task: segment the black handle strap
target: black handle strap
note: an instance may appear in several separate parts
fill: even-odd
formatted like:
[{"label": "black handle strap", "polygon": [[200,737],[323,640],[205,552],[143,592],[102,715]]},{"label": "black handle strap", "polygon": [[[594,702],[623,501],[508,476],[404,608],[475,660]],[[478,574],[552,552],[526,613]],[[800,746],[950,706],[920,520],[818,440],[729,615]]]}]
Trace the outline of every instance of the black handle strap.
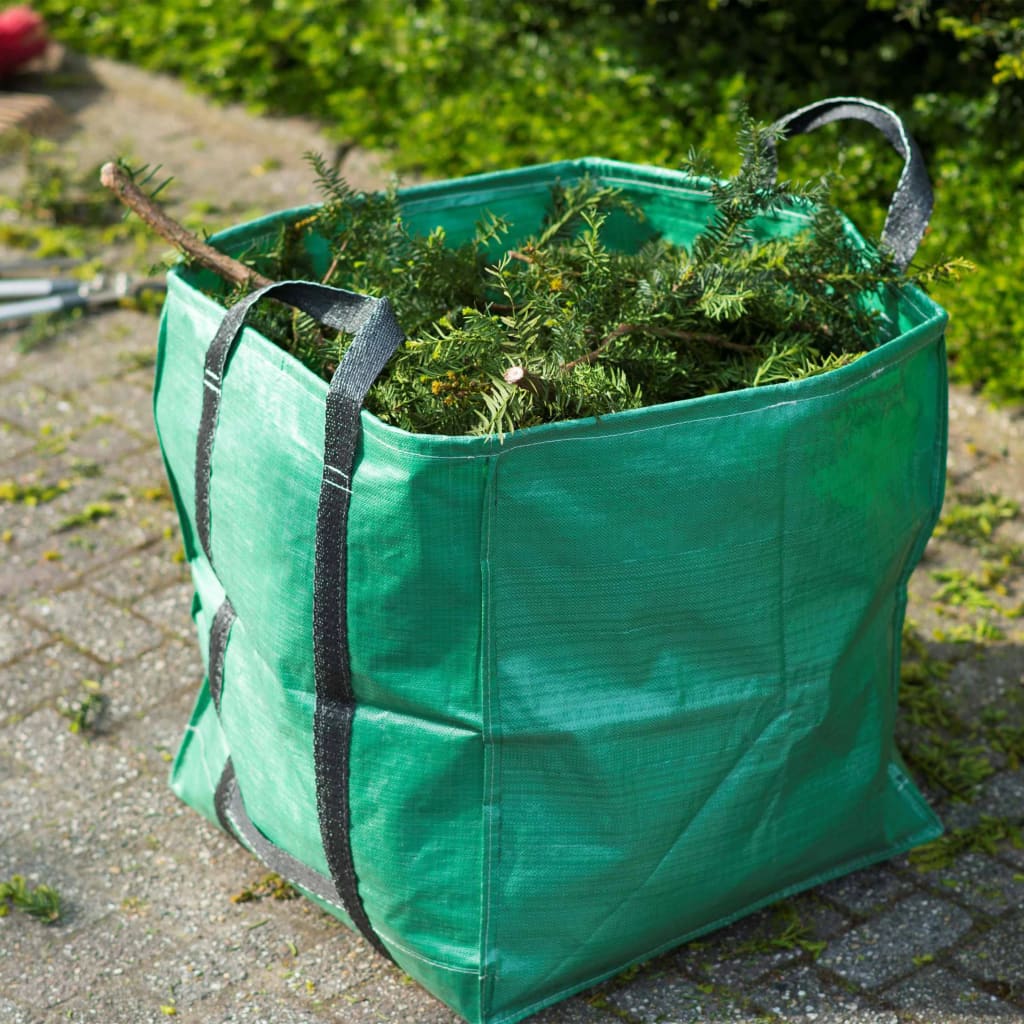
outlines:
[{"label": "black handle strap", "polygon": [[[209,487],[213,448],[220,405],[221,390],[228,362],[241,335],[246,317],[253,306],[265,297],[272,297],[295,307],[326,326],[353,334],[354,339],[335,377],[344,372],[346,391],[359,397],[360,405],[373,381],[403,337],[387,301],[311,282],[287,281],[269,285],[248,295],[228,310],[207,350],[204,372],[204,394],[197,447],[195,476],[197,529],[203,550],[211,564]],[[377,368],[361,392],[359,388],[371,366]],[[392,327],[390,333],[381,329],[385,325]],[[380,359],[389,344],[391,349]]]},{"label": "black handle strap", "polygon": [[231,759],[227,759],[218,783],[214,799],[216,814],[223,828],[263,861],[270,869],[285,879],[324,901],[343,909],[340,896],[332,880],[297,859],[267,839],[252,821],[245,807]]},{"label": "black handle strap", "polygon": [[[898,116],[891,109],[869,100],[856,97],[836,97],[814,103],[787,114],[774,124],[787,136],[809,133],[826,124],[845,119],[861,120],[870,124],[880,131],[904,161],[904,166],[891,201],[881,238],[882,244],[892,252],[898,266],[905,270],[910,264],[925,233],[933,207],[933,194],[924,160],[917,145]],[[773,144],[768,155],[773,164],[778,160]]]},{"label": "black handle strap", "polygon": [[[314,283],[293,281],[273,284],[248,295],[226,313],[208,349],[204,369],[204,394],[197,445],[195,486],[197,531],[206,557],[213,566],[210,536],[210,474],[221,396],[229,359],[240,337],[248,311],[264,297],[273,297],[296,307],[327,326],[353,334],[352,341],[330,383],[326,399],[323,471],[317,515],[312,629],[316,696],[313,744],[320,832],[332,879],[324,879],[266,840],[247,818],[232,768],[218,788],[218,817],[225,829],[243,840],[262,859],[310,891],[339,905],[367,940],[385,957],[391,958],[367,916],[359,893],[350,840],[350,755],[355,703],[349,659],[347,624],[347,526],[352,477],[360,433],[360,411],[366,394],[404,337],[387,298],[374,298]],[[236,616],[227,597],[213,620],[210,641],[210,689],[219,713],[226,643]]]}]

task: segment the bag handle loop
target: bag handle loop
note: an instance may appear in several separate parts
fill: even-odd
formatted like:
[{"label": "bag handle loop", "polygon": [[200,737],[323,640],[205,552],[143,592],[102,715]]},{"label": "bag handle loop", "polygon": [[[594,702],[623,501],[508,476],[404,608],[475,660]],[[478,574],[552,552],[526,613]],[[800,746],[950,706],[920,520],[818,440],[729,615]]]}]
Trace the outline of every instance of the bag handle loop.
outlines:
[{"label": "bag handle loop", "polygon": [[249,294],[228,310],[207,350],[204,371],[204,393],[196,457],[196,508],[197,530],[203,550],[211,564],[209,487],[213,448],[220,403],[220,394],[228,362],[240,337],[248,313],[263,298],[272,297],[299,309],[326,326],[353,334],[354,338],[331,382],[328,398],[328,415],[337,414],[338,399],[343,393],[360,408],[371,385],[404,338],[387,298],[376,298],[312,282],[286,281],[272,284]]},{"label": "bag handle loop", "polygon": [[[776,121],[774,127],[783,133],[783,137],[809,133],[828,123],[850,119],[867,122],[879,130],[904,161],[903,169],[894,191],[880,241],[893,255],[898,266],[904,271],[909,266],[925,233],[933,207],[933,194],[924,160],[916,143],[907,130],[901,118],[891,109],[873,101],[857,97],[833,97],[797,109]],[[775,144],[771,143],[768,148],[768,157],[777,173],[777,154]]]},{"label": "bag handle loop", "polygon": [[[313,743],[319,825],[334,894],[357,929],[385,957],[391,956],[370,922],[360,895],[351,846],[349,778],[352,730],[355,708],[347,630],[347,526],[352,475],[360,432],[360,411],[368,391],[404,337],[389,301],[310,282],[288,281],[272,284],[252,293],[228,309],[208,349],[205,362],[203,403],[197,443],[195,484],[197,529],[205,556],[213,566],[210,538],[210,472],[223,383],[229,358],[241,336],[248,311],[264,297],[274,297],[308,314],[326,326],[352,333],[353,339],[330,382],[325,404],[324,459],[316,526],[312,635],[316,702],[314,714]],[[227,596],[214,621],[211,644],[211,690],[218,713],[223,682],[224,648],[237,613]],[[245,837],[258,854],[276,856],[268,843]],[[316,879],[296,879],[316,893]],[[241,794],[237,794],[235,809],[241,806]]]}]

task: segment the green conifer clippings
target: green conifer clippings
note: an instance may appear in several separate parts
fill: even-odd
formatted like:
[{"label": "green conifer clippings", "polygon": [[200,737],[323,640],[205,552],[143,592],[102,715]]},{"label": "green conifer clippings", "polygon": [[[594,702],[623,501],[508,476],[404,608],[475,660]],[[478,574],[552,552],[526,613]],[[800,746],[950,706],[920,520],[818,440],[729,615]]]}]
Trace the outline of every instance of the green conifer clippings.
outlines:
[{"label": "green conifer clippings", "polygon": [[[390,299],[407,338],[367,397],[366,407],[385,422],[412,432],[442,434],[501,434],[546,422],[592,416],[726,391],[796,380],[846,365],[889,337],[882,309],[898,287],[954,275],[966,266],[959,260],[907,275],[884,253],[853,240],[840,214],[829,205],[827,185],[777,182],[767,154],[775,130],[745,117],[737,138],[743,161],[738,174],[725,180],[703,157],[691,156],[686,171],[707,184],[713,216],[688,250],[655,238],[631,253],[609,248],[603,230],[612,213],[643,220],[643,214],[619,190],[587,180],[553,187],[547,219],[535,235],[513,247],[508,241],[511,226],[499,216],[487,215],[469,243],[450,247],[441,226],[422,236],[409,231],[395,189],[375,194],[356,193],[320,156],[308,155],[325,201],[312,215],[282,228],[275,248],[248,261],[261,273],[278,280],[314,277],[305,236],[315,234],[328,244],[329,262],[322,282]],[[266,304],[253,317],[254,325],[325,379],[331,378],[350,340],[291,310]],[[809,226],[794,235],[757,241],[756,220],[793,206],[806,213]]]}]

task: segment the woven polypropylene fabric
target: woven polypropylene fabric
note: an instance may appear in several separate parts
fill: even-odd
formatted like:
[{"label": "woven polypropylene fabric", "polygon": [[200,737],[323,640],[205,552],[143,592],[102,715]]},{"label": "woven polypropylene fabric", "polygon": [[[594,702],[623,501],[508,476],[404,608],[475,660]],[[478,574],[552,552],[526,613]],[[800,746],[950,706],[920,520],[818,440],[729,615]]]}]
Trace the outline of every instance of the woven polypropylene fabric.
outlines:
[{"label": "woven polypropylene fabric", "polygon": [[[851,365],[811,379],[485,438],[412,436],[363,413],[347,528],[347,629],[355,707],[349,756],[350,841],[360,898],[375,932],[399,965],[472,1022],[513,1022],[626,966],[786,895],[935,837],[940,826],[904,772],[892,742],[906,585],[939,513],[944,479],[946,381],[942,310],[909,288],[889,302],[892,339]],[[164,313],[157,375],[156,418],[197,591],[194,614],[205,657],[216,611],[228,595],[236,614],[223,656],[219,716],[204,684],[172,775],[176,792],[215,821],[214,791],[228,757],[252,828],[315,872],[329,876],[319,829],[314,763],[313,583],[327,385],[256,333],[246,329],[224,373],[209,495],[213,567],[196,541],[194,474],[206,350],[225,311],[199,292],[201,274],[174,272]],[[621,187],[647,213],[647,222],[612,221],[616,243],[631,246],[652,230],[685,245],[710,217],[701,186],[671,172],[588,159],[419,187],[402,194],[406,217],[415,228],[442,224],[457,245],[486,210],[506,216],[524,236],[538,228],[552,183],[590,176]],[[280,216],[232,230],[219,244],[239,251],[276,238]],[[788,211],[761,226],[769,234],[799,230],[802,216]]]}]

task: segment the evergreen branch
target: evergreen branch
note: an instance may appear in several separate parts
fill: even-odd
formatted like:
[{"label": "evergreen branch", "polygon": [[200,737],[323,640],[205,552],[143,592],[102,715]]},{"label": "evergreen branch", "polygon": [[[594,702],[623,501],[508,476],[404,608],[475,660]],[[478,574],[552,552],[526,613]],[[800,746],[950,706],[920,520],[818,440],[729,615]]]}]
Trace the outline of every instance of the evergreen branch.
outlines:
[{"label": "evergreen branch", "polygon": [[646,333],[662,337],[684,341],[711,344],[733,351],[747,353],[753,351],[753,346],[732,341],[720,335],[702,332],[674,329],[653,324],[635,323],[621,324],[608,334],[595,349],[561,367],[562,372],[570,372],[580,365],[592,363],[619,338],[631,333]]}]

